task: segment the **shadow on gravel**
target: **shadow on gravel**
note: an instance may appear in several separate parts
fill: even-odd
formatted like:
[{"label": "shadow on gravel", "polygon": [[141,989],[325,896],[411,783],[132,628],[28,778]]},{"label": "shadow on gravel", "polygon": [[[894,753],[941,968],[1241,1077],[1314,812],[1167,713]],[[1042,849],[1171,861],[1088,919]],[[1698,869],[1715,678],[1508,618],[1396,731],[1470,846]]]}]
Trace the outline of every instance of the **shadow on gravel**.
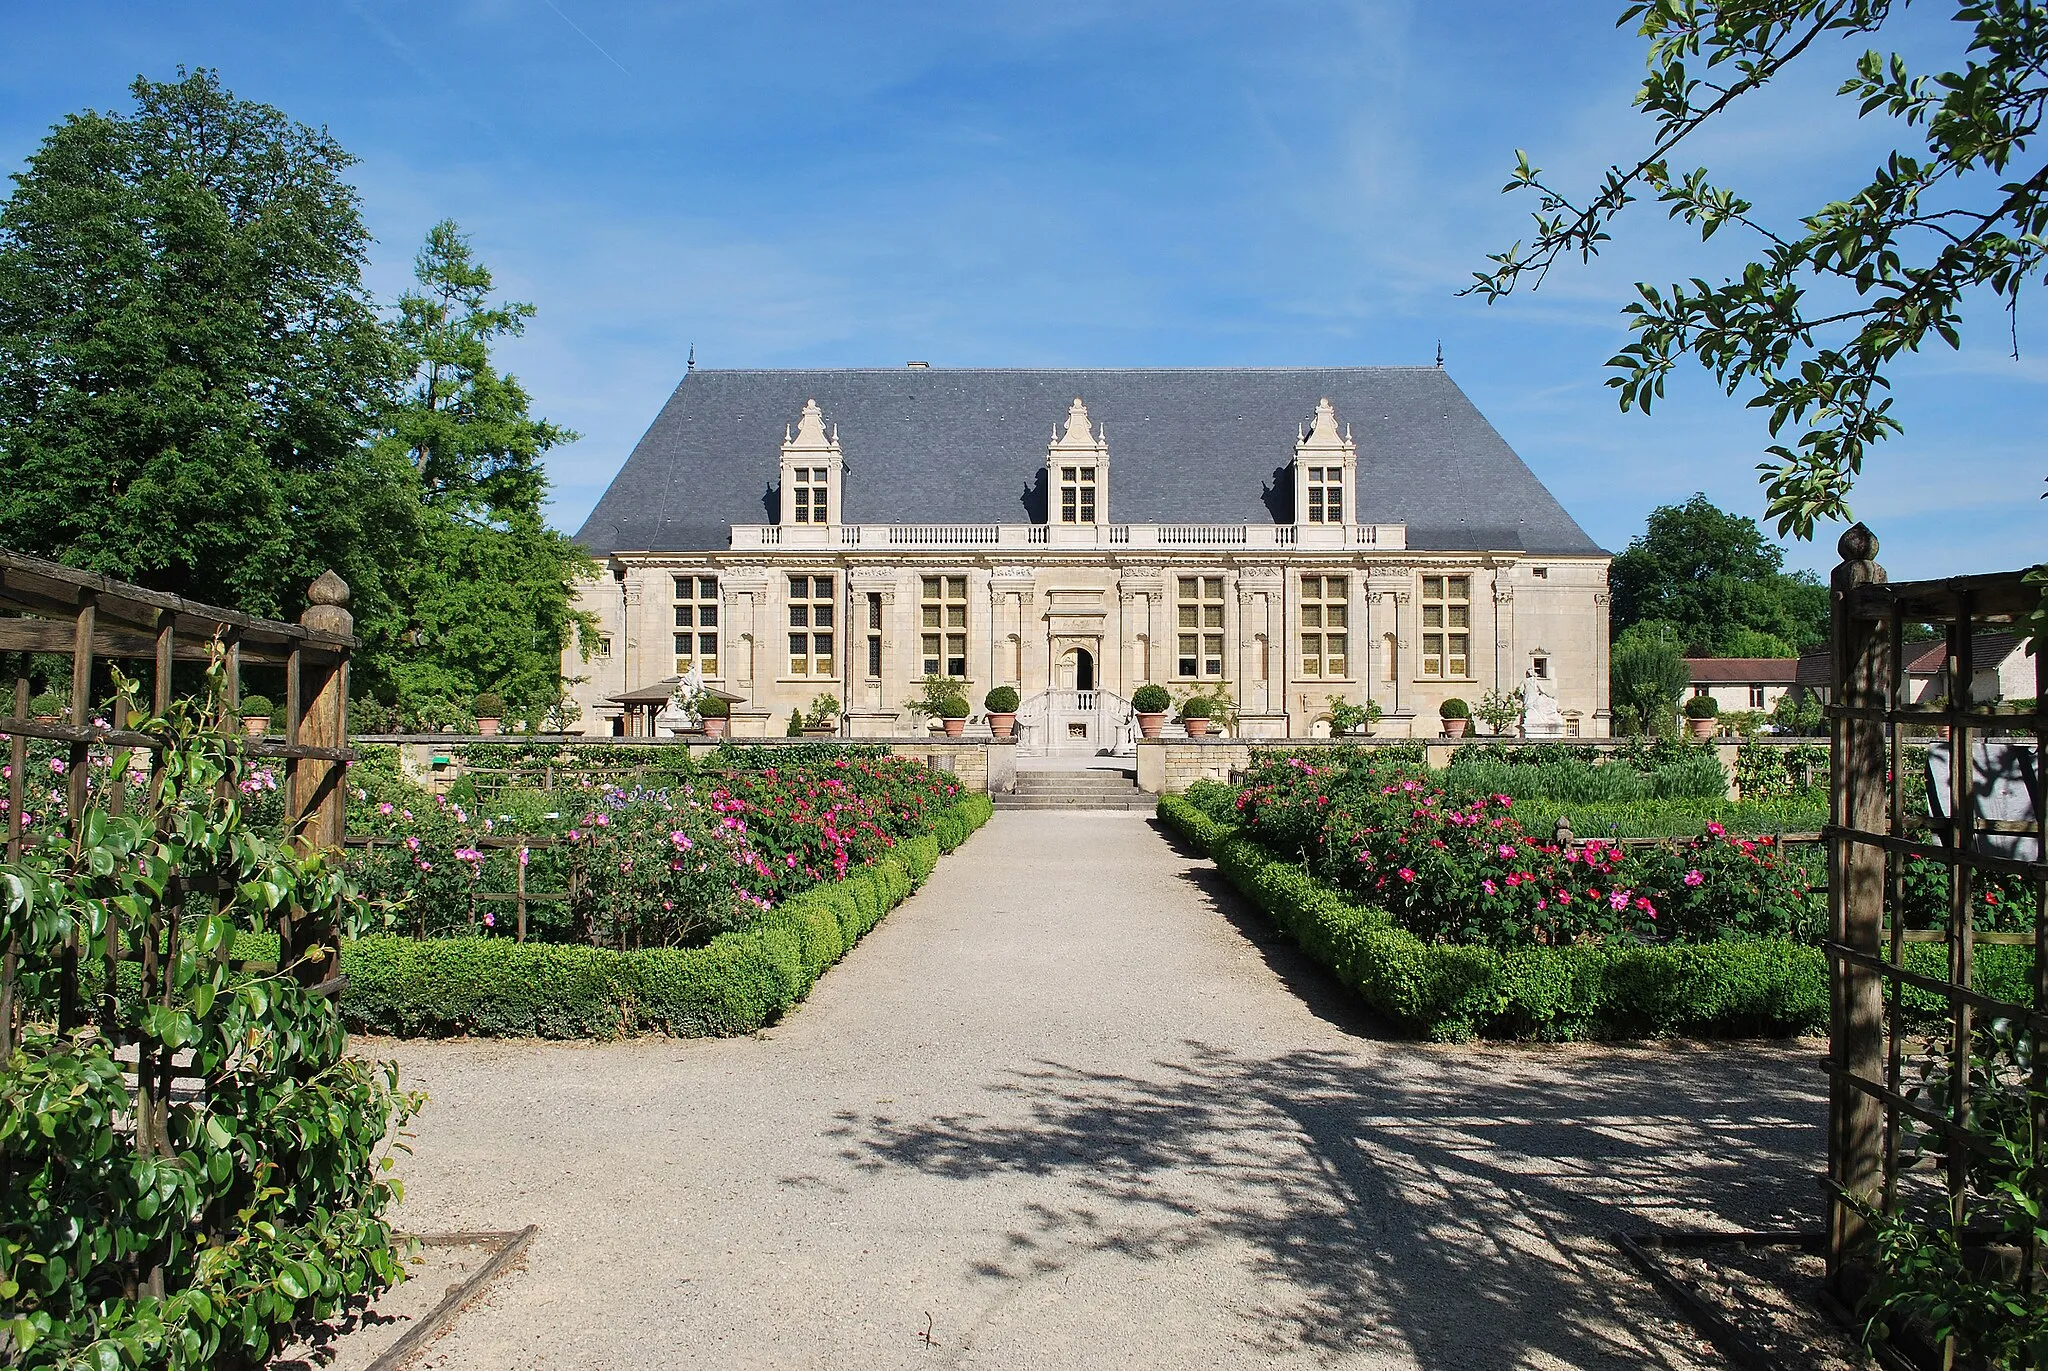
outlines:
[{"label": "shadow on gravel", "polygon": [[1104,1252],[1147,1263],[1218,1248],[1214,1260],[1251,1263],[1270,1296],[1245,1316],[1246,1337],[1277,1350],[1307,1348],[1328,1357],[1376,1348],[1433,1367],[1521,1367],[1551,1359],[1568,1366],[1676,1364],[1662,1331],[1639,1327],[1644,1310],[1663,1312],[1654,1294],[1617,1264],[1604,1236],[1613,1229],[1714,1220],[1746,1228],[1815,1222],[1824,1107],[1802,1059],[1782,1048],[1539,1050],[1385,1048],[1258,1057],[1191,1040],[1183,1056],[1145,1077],[1100,1074],[1046,1061],[992,1083],[988,1111],[914,1121],[844,1112],[837,1133],[854,1165],[874,1172],[897,1168],[978,1184],[1007,1173],[1060,1179],[1072,1200],[1020,1208],[974,1269],[985,1279],[1020,1283],[1057,1275]]}]

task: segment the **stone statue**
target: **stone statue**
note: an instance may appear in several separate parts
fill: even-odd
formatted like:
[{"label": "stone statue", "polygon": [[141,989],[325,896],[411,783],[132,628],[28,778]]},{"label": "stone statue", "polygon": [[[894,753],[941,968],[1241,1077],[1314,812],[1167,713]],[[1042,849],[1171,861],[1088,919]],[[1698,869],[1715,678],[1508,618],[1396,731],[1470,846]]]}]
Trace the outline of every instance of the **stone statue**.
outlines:
[{"label": "stone statue", "polygon": [[1563,736],[1567,727],[1554,697],[1546,687],[1548,683],[1536,674],[1532,666],[1526,673],[1522,688],[1523,704],[1523,736],[1529,738],[1553,738]]},{"label": "stone statue", "polygon": [[694,662],[689,671],[679,679],[667,702],[655,719],[656,736],[673,736],[678,732],[695,730],[701,727],[701,716],[697,708],[705,690],[700,669]]}]

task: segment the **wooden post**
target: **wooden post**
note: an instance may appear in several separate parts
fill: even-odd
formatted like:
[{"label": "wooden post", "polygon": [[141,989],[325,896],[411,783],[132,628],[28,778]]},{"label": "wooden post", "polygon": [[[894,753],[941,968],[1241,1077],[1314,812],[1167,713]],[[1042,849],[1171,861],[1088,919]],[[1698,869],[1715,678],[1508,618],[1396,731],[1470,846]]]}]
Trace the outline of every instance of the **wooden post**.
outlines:
[{"label": "wooden post", "polygon": [[516,849],[515,857],[516,883],[516,942],[525,943],[527,932],[527,919],[526,880],[529,849],[523,845]]},{"label": "wooden post", "polygon": [[[1846,1074],[1882,1082],[1885,1058],[1883,977],[1866,967],[1835,957],[1830,970],[1832,1080],[1830,1094],[1829,1177],[1840,1190],[1872,1205],[1880,1202],[1883,1183],[1884,1110],[1878,1100],[1848,1084]],[[1843,561],[1831,575],[1833,702],[1838,711],[1883,708],[1889,676],[1889,635],[1885,621],[1855,617],[1849,603],[1859,587],[1885,582],[1885,572],[1874,562],[1878,540],[1860,522],[1842,535],[1838,545]],[[1874,718],[1850,718],[1837,711],[1831,725],[1831,825],[1837,830],[1886,833],[1887,763],[1884,726]],[[1886,866],[1882,849],[1837,835],[1830,845],[1830,937],[1842,948],[1879,958]],[[1829,1200],[1828,1282],[1852,1300],[1862,1293],[1847,1276],[1844,1260],[1867,1233],[1864,1219],[1836,1193]]]},{"label": "wooden post", "polygon": [[[334,760],[293,757],[289,765],[288,795],[292,836],[304,852],[327,850],[339,859],[344,835],[346,810],[345,764]],[[340,750],[347,746],[348,655],[345,649],[337,660],[315,664],[304,661],[304,653],[293,654],[301,661],[287,692],[297,694],[299,710],[287,742],[290,746]],[[319,632],[348,638],[353,632],[353,617],[347,608],[350,592],[346,582],[330,569],[313,582],[300,624]],[[338,975],[338,945],[330,943],[324,965],[299,965],[297,974],[306,984],[316,984]],[[315,932],[296,920],[286,956],[294,961],[303,956]]]}]

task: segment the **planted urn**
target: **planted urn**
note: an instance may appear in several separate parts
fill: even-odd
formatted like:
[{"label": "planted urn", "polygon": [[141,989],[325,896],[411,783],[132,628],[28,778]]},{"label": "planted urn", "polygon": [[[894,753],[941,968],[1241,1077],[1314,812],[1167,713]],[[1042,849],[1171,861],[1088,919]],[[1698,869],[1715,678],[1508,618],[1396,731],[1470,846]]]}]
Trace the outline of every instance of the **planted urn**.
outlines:
[{"label": "planted urn", "polygon": [[1146,738],[1159,737],[1171,705],[1171,698],[1165,687],[1155,684],[1144,684],[1133,693],[1132,704],[1142,736]]},{"label": "planted urn", "polygon": [[983,700],[992,735],[1000,740],[1013,736],[1020,697],[1016,688],[1006,685],[1000,685],[989,690]]},{"label": "planted urn", "polygon": [[1455,696],[1444,700],[1438,709],[1445,737],[1458,738],[1465,736],[1470,724],[1470,708],[1467,702]]}]

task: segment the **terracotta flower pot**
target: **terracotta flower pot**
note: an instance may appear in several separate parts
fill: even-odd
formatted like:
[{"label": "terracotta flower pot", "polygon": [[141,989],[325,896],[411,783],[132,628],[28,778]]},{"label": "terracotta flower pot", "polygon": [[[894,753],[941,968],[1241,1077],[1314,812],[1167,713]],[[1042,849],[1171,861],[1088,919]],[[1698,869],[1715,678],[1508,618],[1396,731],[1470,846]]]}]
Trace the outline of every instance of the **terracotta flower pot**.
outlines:
[{"label": "terracotta flower pot", "polygon": [[1142,736],[1146,738],[1156,738],[1160,736],[1166,716],[1164,712],[1138,712],[1136,717]]},{"label": "terracotta flower pot", "polygon": [[717,717],[705,716],[702,721],[704,735],[708,738],[722,738],[726,733],[729,720],[725,717]]},{"label": "terracotta flower pot", "polygon": [[1447,737],[1458,738],[1465,736],[1470,722],[1469,718],[1442,718],[1442,722],[1444,733]]},{"label": "terracotta flower pot", "polygon": [[479,717],[476,722],[479,736],[493,736],[498,735],[501,721],[497,718],[491,718]]},{"label": "terracotta flower pot", "polygon": [[1014,731],[1016,716],[1014,712],[1006,712],[990,711],[987,716],[993,737],[1004,739],[1011,737]]},{"label": "terracotta flower pot", "polygon": [[268,732],[270,720],[268,715],[251,715],[241,717],[241,723],[247,736],[252,737],[262,737]]},{"label": "terracotta flower pot", "polygon": [[1700,739],[1710,738],[1714,732],[1717,720],[1711,718],[1691,718],[1687,720],[1690,734],[1693,738]]},{"label": "terracotta flower pot", "polygon": [[1211,720],[1204,718],[1183,718],[1183,724],[1190,738],[1201,738],[1207,736],[1210,728]]},{"label": "terracotta flower pot", "polygon": [[966,722],[966,718],[946,718],[942,721],[945,733],[949,737],[959,737],[963,735]]}]

